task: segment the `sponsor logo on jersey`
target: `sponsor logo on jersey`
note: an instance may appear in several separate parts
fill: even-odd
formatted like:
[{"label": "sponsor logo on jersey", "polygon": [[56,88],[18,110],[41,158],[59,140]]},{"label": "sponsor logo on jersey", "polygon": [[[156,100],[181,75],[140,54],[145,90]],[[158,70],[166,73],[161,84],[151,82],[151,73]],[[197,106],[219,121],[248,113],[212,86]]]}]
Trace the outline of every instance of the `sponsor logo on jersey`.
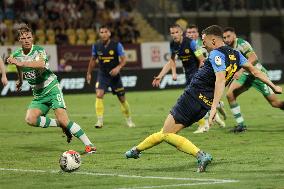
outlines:
[{"label": "sponsor logo on jersey", "polygon": [[190,52],[189,49],[185,49],[185,53],[188,54]]}]

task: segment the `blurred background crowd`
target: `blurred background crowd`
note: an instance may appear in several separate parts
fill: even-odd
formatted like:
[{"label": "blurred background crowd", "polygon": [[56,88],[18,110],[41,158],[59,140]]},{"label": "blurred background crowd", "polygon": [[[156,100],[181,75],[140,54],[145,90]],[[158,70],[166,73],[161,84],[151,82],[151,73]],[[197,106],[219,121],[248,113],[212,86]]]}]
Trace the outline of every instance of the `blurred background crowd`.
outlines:
[{"label": "blurred background crowd", "polygon": [[133,20],[133,15],[131,14],[135,1],[133,0],[121,0],[117,1],[107,0],[2,0],[0,3],[0,43],[7,45],[14,44],[16,38],[14,30],[17,29],[18,25],[23,22],[28,23],[36,33],[36,41],[41,44],[63,44],[80,45],[91,44],[95,42],[97,38],[97,31],[100,25],[107,24],[111,26],[113,30],[113,37],[125,43],[136,43],[139,37],[139,33]]}]

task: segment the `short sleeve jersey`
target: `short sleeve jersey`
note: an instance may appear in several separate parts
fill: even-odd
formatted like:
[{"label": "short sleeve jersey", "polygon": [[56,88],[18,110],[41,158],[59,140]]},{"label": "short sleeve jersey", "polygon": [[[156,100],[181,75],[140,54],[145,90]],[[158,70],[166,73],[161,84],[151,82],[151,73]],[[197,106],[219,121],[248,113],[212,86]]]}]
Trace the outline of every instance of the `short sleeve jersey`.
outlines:
[{"label": "short sleeve jersey", "polygon": [[45,62],[45,67],[40,69],[38,68],[22,67],[21,69],[23,73],[24,77],[28,82],[31,85],[34,95],[41,95],[39,94],[43,92],[43,89],[49,90],[47,89],[53,86],[50,86],[51,83],[55,83],[52,81],[56,80],[56,76],[49,68],[49,64],[47,55],[43,47],[37,45],[33,45],[29,53],[28,54],[24,54],[22,47],[16,50],[12,53],[12,57],[16,58],[18,61],[23,62],[28,62],[42,60]]}]

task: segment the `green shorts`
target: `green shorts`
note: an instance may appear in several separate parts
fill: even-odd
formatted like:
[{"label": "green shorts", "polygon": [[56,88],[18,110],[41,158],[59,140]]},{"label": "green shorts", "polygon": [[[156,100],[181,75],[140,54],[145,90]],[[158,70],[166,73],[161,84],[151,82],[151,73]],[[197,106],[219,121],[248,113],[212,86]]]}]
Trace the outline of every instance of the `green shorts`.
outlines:
[{"label": "green shorts", "polygon": [[[243,73],[238,80],[234,80],[237,82],[241,85],[247,86],[248,88],[253,87],[258,91],[264,95],[264,96],[268,96],[272,94],[274,94],[273,90],[266,84],[260,80],[256,78],[252,75],[248,75],[244,73]],[[267,75],[266,70],[262,69],[264,70],[260,70]]]},{"label": "green shorts", "polygon": [[46,115],[51,108],[53,109],[62,108],[66,109],[62,91],[58,83],[56,85],[52,87],[50,91],[43,95],[39,97],[34,97],[34,98],[30,104],[29,103],[28,109],[40,109],[43,115]]}]

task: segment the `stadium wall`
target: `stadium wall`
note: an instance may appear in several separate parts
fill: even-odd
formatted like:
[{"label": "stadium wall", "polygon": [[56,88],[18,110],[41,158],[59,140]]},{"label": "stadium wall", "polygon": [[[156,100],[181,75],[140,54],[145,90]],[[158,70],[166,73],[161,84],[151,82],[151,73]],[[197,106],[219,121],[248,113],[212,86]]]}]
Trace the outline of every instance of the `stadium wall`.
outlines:
[{"label": "stadium wall", "polygon": [[[157,90],[157,88],[153,88],[151,84],[154,76],[160,72],[160,68],[155,68],[153,69],[141,69],[137,70],[133,69],[129,70],[123,70],[121,74],[122,74],[122,80],[123,84],[127,91],[138,91]],[[85,78],[86,72],[60,72],[56,73],[57,76],[64,93],[65,94],[95,93],[95,79],[98,72],[94,71],[93,80],[91,85],[88,85]],[[16,81],[17,77],[15,73],[8,73],[9,82],[7,86],[4,87],[0,84],[1,97],[10,96],[28,96],[32,94],[31,89],[27,81],[24,81],[21,93],[16,92]],[[177,70],[178,76],[176,81],[173,81],[171,74],[167,74],[161,81],[160,89],[176,89],[185,87],[185,78],[182,69],[178,68]],[[284,75],[283,77],[284,69],[280,64],[272,64],[270,65],[266,65],[268,72],[269,77],[276,83],[284,83]]]}]

